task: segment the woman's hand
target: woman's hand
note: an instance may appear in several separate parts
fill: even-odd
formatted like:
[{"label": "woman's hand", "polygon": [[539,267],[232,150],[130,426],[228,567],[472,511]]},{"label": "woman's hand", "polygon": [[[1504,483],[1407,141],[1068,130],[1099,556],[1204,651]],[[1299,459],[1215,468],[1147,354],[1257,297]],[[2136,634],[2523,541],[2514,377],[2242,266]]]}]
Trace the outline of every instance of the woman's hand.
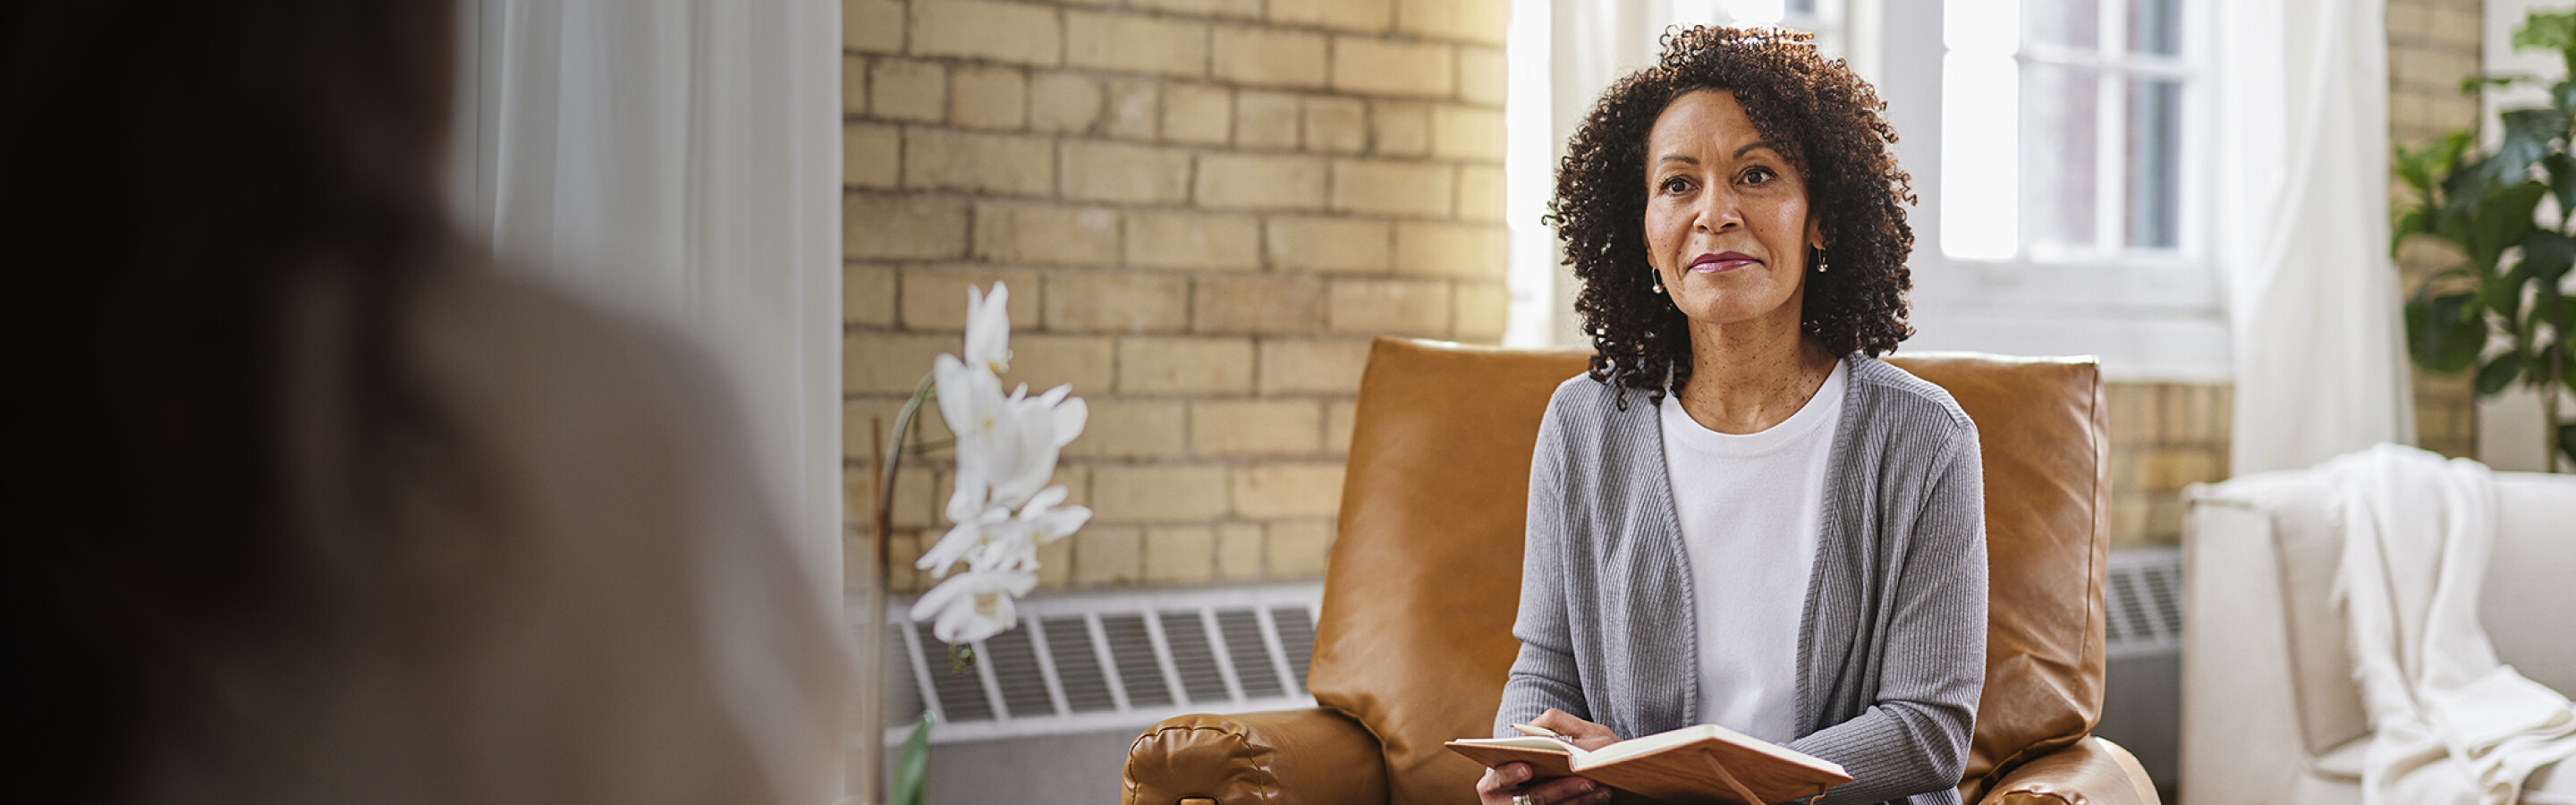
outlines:
[{"label": "woman's hand", "polygon": [[1534,772],[1528,763],[1513,762],[1494,768],[1489,768],[1475,786],[1482,805],[1601,805],[1610,801],[1611,790],[1581,777],[1566,777],[1535,784],[1527,784]]},{"label": "woman's hand", "polygon": [[[1475,787],[1483,805],[1600,805],[1611,800],[1611,790],[1581,777],[1567,777],[1529,785],[1534,772],[1527,763],[1507,763],[1488,770]],[[1606,727],[1551,708],[1529,723],[1555,732],[1586,751],[1598,750],[1621,739]]]},{"label": "woman's hand", "polygon": [[1568,739],[1575,745],[1587,751],[1598,750],[1622,739],[1605,726],[1584,720],[1554,708],[1550,709],[1531,721],[1531,725],[1551,730]]}]

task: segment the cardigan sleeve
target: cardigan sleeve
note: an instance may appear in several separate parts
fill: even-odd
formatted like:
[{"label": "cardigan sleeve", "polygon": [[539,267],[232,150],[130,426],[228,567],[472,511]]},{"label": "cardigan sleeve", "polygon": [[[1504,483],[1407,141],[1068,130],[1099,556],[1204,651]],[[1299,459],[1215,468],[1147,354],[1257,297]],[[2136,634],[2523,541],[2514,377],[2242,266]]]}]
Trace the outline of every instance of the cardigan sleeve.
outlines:
[{"label": "cardigan sleeve", "polygon": [[1565,437],[1561,396],[1548,406],[1532,457],[1519,603],[1513,633],[1522,643],[1507,680],[1493,727],[1495,737],[1517,736],[1511,724],[1530,722],[1551,707],[1591,721],[1592,716],[1583,696],[1580,671],[1573,652],[1563,575],[1564,546],[1570,518],[1565,505]]},{"label": "cardigan sleeve", "polygon": [[1948,438],[1930,471],[1901,565],[1895,569],[1894,605],[1881,648],[1877,700],[1858,716],[1795,740],[1788,747],[1842,764],[1855,780],[1827,792],[1824,803],[1876,803],[1957,786],[1963,772],[1984,675],[1987,614],[1987,579],[1981,462],[1974,425],[1962,421]]}]

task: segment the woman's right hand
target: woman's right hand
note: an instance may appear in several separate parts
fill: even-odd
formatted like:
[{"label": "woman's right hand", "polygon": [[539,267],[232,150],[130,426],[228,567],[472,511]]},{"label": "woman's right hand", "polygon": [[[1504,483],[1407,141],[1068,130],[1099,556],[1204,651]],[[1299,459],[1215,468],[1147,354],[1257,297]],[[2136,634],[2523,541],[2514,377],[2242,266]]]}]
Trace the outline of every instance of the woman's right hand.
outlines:
[{"label": "woman's right hand", "polygon": [[1612,791],[1606,787],[1580,777],[1566,777],[1535,784],[1528,784],[1533,772],[1530,764],[1514,762],[1488,769],[1475,786],[1482,805],[1515,805],[1515,796],[1526,796],[1529,805],[1601,805],[1610,801]]}]

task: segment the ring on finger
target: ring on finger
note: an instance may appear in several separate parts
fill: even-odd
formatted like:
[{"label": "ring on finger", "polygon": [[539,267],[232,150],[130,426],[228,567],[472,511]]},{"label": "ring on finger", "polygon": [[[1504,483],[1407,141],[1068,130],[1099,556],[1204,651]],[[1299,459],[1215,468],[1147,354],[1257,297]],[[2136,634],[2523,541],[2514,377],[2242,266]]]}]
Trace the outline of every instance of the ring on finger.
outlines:
[{"label": "ring on finger", "polygon": [[1529,795],[1525,794],[1520,794],[1514,796],[1512,801],[1514,805],[1536,805],[1535,799]]}]

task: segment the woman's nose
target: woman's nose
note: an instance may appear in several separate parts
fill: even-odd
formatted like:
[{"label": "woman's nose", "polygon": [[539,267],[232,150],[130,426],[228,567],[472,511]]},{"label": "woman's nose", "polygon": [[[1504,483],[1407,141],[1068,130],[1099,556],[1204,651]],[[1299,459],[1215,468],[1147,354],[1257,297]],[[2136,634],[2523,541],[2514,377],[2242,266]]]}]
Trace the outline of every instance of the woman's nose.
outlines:
[{"label": "woman's nose", "polygon": [[1715,189],[1701,195],[1694,218],[1695,231],[1708,232],[1722,232],[1742,225],[1742,215],[1735,195],[1722,189]]}]

